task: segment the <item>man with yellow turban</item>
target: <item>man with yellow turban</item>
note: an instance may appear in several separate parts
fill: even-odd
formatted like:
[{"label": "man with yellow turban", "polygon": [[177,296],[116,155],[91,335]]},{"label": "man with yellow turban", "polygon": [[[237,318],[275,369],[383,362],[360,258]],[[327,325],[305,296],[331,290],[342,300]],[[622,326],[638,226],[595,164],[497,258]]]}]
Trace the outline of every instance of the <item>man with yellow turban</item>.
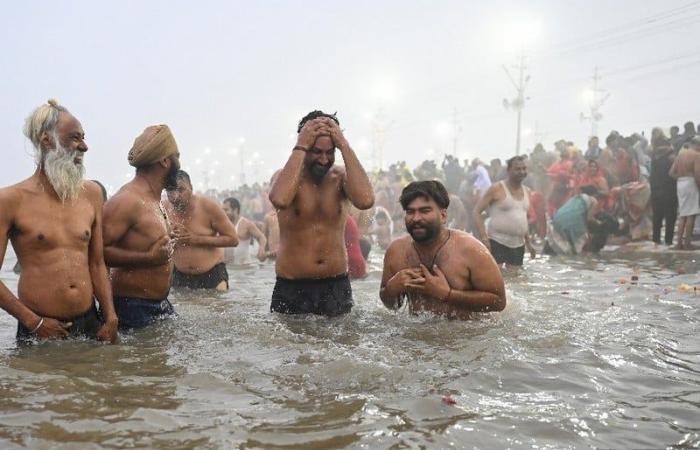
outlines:
[{"label": "man with yellow turban", "polygon": [[161,202],[162,190],[177,185],[176,174],[180,167],[178,147],[168,125],[149,126],[136,140],[128,155],[128,163],[137,169],[134,179],[122,187],[105,205],[103,224],[104,230],[105,260],[111,271],[115,307],[119,321],[119,328],[123,330],[142,328],[161,318],[174,315],[174,309],[167,299],[173,267],[172,262],[172,246],[170,242],[170,227],[167,216]]}]

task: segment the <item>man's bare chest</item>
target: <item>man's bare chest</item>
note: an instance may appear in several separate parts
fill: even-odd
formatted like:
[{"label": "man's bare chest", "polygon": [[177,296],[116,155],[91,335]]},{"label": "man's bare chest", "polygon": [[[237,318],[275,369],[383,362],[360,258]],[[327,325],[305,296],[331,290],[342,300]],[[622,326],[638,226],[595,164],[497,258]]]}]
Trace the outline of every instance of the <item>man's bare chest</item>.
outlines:
[{"label": "man's bare chest", "polygon": [[92,230],[95,219],[95,210],[87,200],[78,199],[75,203],[69,204],[34,203],[28,202],[20,208],[10,231],[10,236],[18,251],[25,249],[48,249],[66,247],[79,248],[86,247],[92,238]]}]

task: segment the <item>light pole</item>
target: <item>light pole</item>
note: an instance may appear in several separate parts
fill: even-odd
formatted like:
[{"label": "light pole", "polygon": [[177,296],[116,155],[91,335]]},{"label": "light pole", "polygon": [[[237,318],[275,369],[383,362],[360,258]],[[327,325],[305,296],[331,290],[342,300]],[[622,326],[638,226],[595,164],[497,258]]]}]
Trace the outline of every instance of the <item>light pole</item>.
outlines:
[{"label": "light pole", "polygon": [[521,139],[522,117],[522,111],[525,105],[526,100],[530,99],[524,95],[530,76],[525,74],[526,69],[524,52],[521,52],[518,64],[514,67],[518,72],[518,76],[517,81],[511,74],[507,67],[503,65],[503,69],[516,90],[516,96],[513,100],[504,99],[503,104],[506,109],[513,108],[517,113],[517,121],[516,142],[515,151],[516,155],[520,155]]}]

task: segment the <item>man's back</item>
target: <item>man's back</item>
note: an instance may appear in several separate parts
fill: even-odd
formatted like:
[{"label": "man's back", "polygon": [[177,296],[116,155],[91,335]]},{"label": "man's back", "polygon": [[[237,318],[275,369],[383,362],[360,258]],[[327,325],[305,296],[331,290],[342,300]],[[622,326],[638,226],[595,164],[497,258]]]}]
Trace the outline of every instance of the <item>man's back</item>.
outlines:
[{"label": "man's back", "polygon": [[675,165],[675,173],[678,178],[683,177],[695,177],[695,164],[698,158],[699,153],[695,150],[690,148],[682,148],[676,158]]}]

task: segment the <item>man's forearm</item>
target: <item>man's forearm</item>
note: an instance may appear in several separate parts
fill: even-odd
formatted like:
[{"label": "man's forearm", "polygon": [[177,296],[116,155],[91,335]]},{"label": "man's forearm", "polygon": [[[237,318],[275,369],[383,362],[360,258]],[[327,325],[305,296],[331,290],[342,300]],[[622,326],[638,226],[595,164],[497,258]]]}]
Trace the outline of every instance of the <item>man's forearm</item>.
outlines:
[{"label": "man's forearm", "polygon": [[201,236],[197,235],[192,237],[191,244],[195,246],[206,247],[232,247],[236,246],[238,242],[237,239],[231,236],[224,236],[220,235],[214,236]]},{"label": "man's forearm", "polygon": [[400,297],[404,294],[393,292],[387,286],[380,288],[380,298],[383,303],[387,308],[392,309],[397,309],[400,304]]},{"label": "man's forearm", "polygon": [[472,311],[477,312],[500,311],[504,309],[506,304],[506,300],[505,295],[501,296],[491,292],[470,290],[470,291],[453,290],[449,294],[447,302],[458,304]]},{"label": "man's forearm", "polygon": [[0,307],[15,318],[27,328],[31,329],[40,318],[40,317],[19,301],[19,299],[6,287],[4,283],[0,282]]},{"label": "man's forearm", "polygon": [[90,270],[94,293],[100,306],[100,310],[105,321],[116,318],[116,313],[114,307],[111,287],[107,273],[107,267],[103,264],[96,264],[91,266]]},{"label": "man's forearm", "polygon": [[278,209],[283,209],[288,207],[293,201],[297,191],[304,164],[305,152],[302,150],[293,150],[287,162],[284,167],[278,175],[272,186],[269,194],[269,198],[272,204]]},{"label": "man's forearm", "polygon": [[111,246],[109,246],[104,248],[104,257],[106,265],[110,267],[132,267],[137,266],[146,267],[163,265],[167,263],[167,259],[164,261],[157,260],[149,252],[145,252],[128,250]]},{"label": "man's forearm", "polygon": [[371,208],[374,203],[374,196],[371,184],[365,171],[355,153],[349,145],[344,144],[340,149],[345,164],[346,172],[346,187],[348,197],[355,207],[363,210]]}]

